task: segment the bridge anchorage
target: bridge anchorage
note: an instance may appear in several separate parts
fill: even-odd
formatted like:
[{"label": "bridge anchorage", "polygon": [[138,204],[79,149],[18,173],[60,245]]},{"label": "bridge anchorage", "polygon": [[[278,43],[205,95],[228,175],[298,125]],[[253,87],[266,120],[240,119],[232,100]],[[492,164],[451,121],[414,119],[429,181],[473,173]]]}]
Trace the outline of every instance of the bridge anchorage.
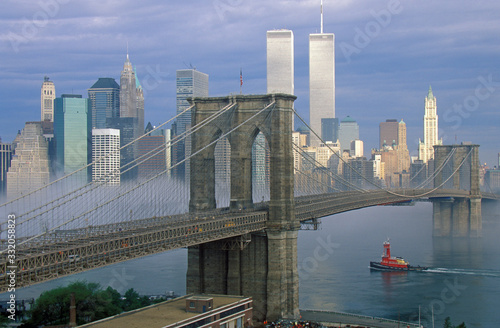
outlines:
[{"label": "bridge anchorage", "polygon": [[[480,189],[479,176],[479,158],[478,151],[479,145],[438,145],[434,147],[434,162],[436,168],[443,167],[446,169],[437,170],[434,179],[434,186],[443,189],[465,190],[470,192],[461,197],[441,197],[430,198],[433,204],[433,237],[480,237],[482,229],[481,202],[482,197]],[[448,161],[451,165],[443,166]]]},{"label": "bridge anchorage", "polygon": [[227,135],[231,148],[230,209],[236,211],[253,209],[252,190],[252,144],[260,131],[267,139],[270,149],[270,198],[268,210],[268,220],[264,231],[251,234],[251,242],[244,247],[223,247],[227,242],[216,241],[189,247],[188,252],[187,293],[210,293],[243,295],[252,296],[254,300],[254,316],[258,321],[275,320],[282,317],[295,318],[299,317],[298,296],[297,239],[300,224],[295,217],[293,156],[292,149],[292,129],[293,103],[296,96],[281,94],[269,94],[265,95],[244,95],[210,98],[193,98],[192,124],[195,125],[207,119],[224,108],[228,108],[217,121],[204,126],[192,135],[192,153],[200,152],[191,158],[190,198],[189,209],[191,213],[216,209],[215,192],[215,164],[214,153],[215,145],[207,146],[221,136]]}]

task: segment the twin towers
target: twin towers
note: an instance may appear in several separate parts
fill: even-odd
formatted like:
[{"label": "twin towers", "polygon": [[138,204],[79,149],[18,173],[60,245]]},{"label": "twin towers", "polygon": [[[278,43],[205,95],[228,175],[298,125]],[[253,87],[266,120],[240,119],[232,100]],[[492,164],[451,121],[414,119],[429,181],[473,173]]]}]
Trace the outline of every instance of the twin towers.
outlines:
[{"label": "twin towers", "polygon": [[[321,135],[321,119],[326,118],[335,118],[335,35],[332,33],[323,33],[323,6],[321,3],[321,29],[319,33],[309,35],[309,102],[310,124],[312,129]],[[267,31],[267,93],[277,93],[294,94],[294,36],[291,30],[282,29]],[[319,140],[311,133],[311,146],[319,146]]]}]

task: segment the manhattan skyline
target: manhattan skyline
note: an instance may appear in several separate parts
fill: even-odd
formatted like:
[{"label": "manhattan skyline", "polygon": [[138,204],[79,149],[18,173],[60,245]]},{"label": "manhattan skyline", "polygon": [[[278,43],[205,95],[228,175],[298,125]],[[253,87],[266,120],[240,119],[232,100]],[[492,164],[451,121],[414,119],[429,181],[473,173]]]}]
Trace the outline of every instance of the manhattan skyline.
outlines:
[{"label": "manhattan skyline", "polygon": [[[26,121],[38,121],[40,114],[40,89],[45,74],[54,82],[58,97],[65,93],[82,94],[85,98],[88,90],[99,77],[111,77],[118,80],[129,44],[130,59],[137,68],[137,74],[145,93],[145,121],[155,125],[175,116],[175,70],[194,67],[210,76],[210,97],[239,92],[239,72],[243,71],[243,94],[266,93],[266,31],[283,28],[293,30],[295,43],[295,93],[298,97],[294,107],[305,120],[309,118],[309,94],[308,35],[320,31],[320,1],[278,1],[274,2],[217,0],[206,2],[194,1],[188,6],[180,3],[168,4],[158,1],[139,3],[130,1],[96,6],[97,1],[79,2],[58,0],[27,3],[9,1],[0,12],[1,69],[0,84],[3,94],[2,114],[7,115],[0,125],[0,135],[4,142],[11,142]],[[499,26],[495,15],[500,9],[500,4],[457,1],[415,3],[391,0],[382,2],[324,1],[324,32],[335,33],[336,65],[336,117],[343,120],[348,114],[360,125],[360,138],[365,142],[365,152],[378,146],[378,124],[392,118],[406,121],[410,154],[416,157],[418,139],[423,137],[424,99],[430,84],[438,101],[439,129],[444,144],[466,141],[480,144],[480,161],[497,166],[500,113],[496,105],[500,101]]]}]

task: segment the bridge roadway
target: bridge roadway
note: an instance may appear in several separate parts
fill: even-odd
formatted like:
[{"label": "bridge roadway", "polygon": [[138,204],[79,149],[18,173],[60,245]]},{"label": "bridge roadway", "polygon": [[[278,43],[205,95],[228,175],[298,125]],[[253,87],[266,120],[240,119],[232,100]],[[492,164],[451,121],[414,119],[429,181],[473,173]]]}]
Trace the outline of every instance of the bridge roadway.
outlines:
[{"label": "bridge roadway", "polygon": [[[8,256],[8,241],[1,241],[0,268],[0,292],[7,291],[11,282],[11,271],[16,273],[15,288],[22,287],[76,273],[156,253],[233,237],[246,236],[250,233],[265,230],[268,215],[266,202],[249,211],[232,212],[226,209],[218,209],[210,212],[181,214],[163,217],[156,217],[78,229],[56,231],[36,240],[17,245],[15,251],[15,260]],[[470,193],[460,190],[445,190],[439,189],[429,194],[423,189],[414,190],[392,190],[396,194],[401,194],[406,196],[398,196],[383,190],[376,190],[361,192],[345,192],[296,197],[296,218],[301,222],[347,211],[371,206],[395,203],[419,198],[444,197],[467,197]],[[247,239],[242,237],[239,242],[244,243]],[[493,194],[487,198],[497,199]]]}]

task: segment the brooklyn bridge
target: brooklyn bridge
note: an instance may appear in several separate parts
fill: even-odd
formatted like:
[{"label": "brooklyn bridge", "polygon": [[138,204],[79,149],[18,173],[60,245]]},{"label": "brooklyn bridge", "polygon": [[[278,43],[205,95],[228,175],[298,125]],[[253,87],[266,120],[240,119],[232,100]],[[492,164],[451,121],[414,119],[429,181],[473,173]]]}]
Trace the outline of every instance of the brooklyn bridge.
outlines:
[{"label": "brooklyn bridge", "polygon": [[[293,108],[295,96],[282,94],[194,98],[191,105],[192,127],[166,145],[152,150],[119,172],[110,172],[103,180],[75,186],[73,173],[61,178],[44,187],[9,201],[1,206],[2,215],[0,249],[0,289],[7,292],[14,271],[16,288],[33,284],[139,257],[183,247],[188,247],[187,292],[241,295],[252,296],[258,319],[273,320],[280,317],[297,318],[299,314],[298,301],[297,237],[300,227],[315,226],[319,218],[371,206],[396,204],[418,200],[428,201],[433,203],[433,235],[437,237],[481,237],[481,201],[498,199],[498,195],[482,192],[479,185],[479,168],[478,145],[457,145],[435,146],[435,171],[415,188],[388,189],[371,182],[359,172],[359,178],[367,180],[368,188],[361,188],[331,170],[321,170],[321,175],[297,170],[294,166],[294,156],[300,156],[318,168],[320,164],[310,159],[299,146],[292,142],[292,117],[296,114]],[[171,178],[167,174],[173,167],[141,180],[112,188],[107,181],[173,146],[182,140],[189,140],[192,153],[177,165],[189,161],[190,177],[188,185]],[[252,184],[252,148],[259,133],[263,134],[269,148],[269,183],[267,189],[260,193]],[[226,189],[216,182],[214,149],[222,138],[229,142],[231,150],[230,181]],[[87,171],[104,157],[81,169]],[[133,142],[122,147],[135,147]],[[225,194],[227,202],[219,201]]]}]

